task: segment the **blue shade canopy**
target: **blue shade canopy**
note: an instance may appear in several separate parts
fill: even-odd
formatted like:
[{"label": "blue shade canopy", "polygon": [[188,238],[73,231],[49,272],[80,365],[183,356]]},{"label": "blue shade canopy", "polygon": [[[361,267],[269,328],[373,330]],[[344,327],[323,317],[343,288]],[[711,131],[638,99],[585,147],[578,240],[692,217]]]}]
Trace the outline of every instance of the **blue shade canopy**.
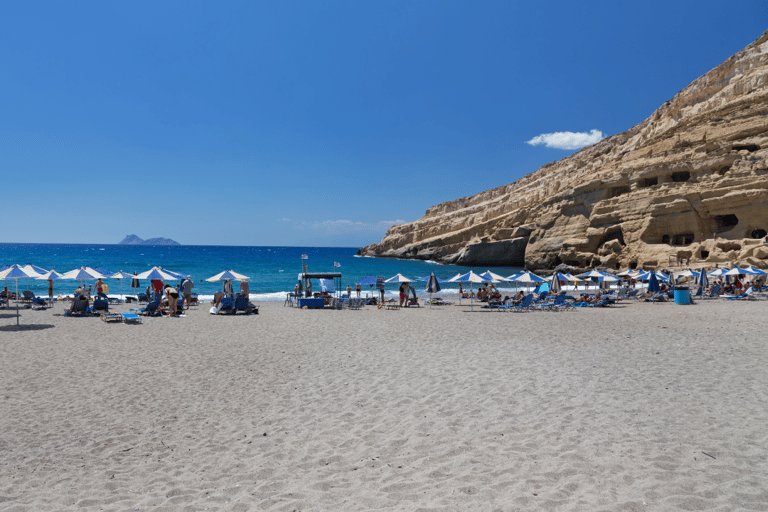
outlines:
[{"label": "blue shade canopy", "polygon": [[700,274],[700,272],[698,272],[689,268],[678,274],[678,277],[691,277],[698,278]]},{"label": "blue shade canopy", "polygon": [[105,278],[111,278],[113,275],[114,274],[110,271],[97,267],[95,267],[95,271],[96,270],[102,274]]},{"label": "blue shade canopy", "polygon": [[433,272],[429,277],[427,283],[426,290],[425,288],[426,293],[430,293],[430,294],[439,292],[441,289],[438,279]]},{"label": "blue shade canopy", "polygon": [[588,272],[577,276],[581,278],[591,279],[592,281],[605,282],[616,282],[622,280],[610,273],[599,271],[594,269]]},{"label": "blue shade canopy", "polygon": [[118,272],[113,274],[108,278],[112,279],[131,279],[135,276],[133,274],[125,272],[121,270],[121,271]]},{"label": "blue shade canopy", "polygon": [[747,268],[745,269],[748,270],[754,275],[768,275],[766,272],[756,268],[752,266],[745,267]]},{"label": "blue shade canopy", "polygon": [[359,281],[354,284],[358,285],[375,285],[377,282],[377,278],[374,276],[366,276],[366,277]]},{"label": "blue shade canopy", "polygon": [[[238,273],[232,270],[226,270],[209,278],[205,280],[211,282],[229,280],[249,280],[249,277]],[[173,273],[181,277],[173,279],[183,279],[187,277],[177,273]]]},{"label": "blue shade canopy", "polygon": [[649,276],[648,291],[652,293],[655,293],[660,291],[660,286],[657,278],[655,273],[650,273]]},{"label": "blue shade canopy", "polygon": [[318,278],[319,284],[320,292],[325,293],[335,293],[336,289],[335,290],[334,279]]}]

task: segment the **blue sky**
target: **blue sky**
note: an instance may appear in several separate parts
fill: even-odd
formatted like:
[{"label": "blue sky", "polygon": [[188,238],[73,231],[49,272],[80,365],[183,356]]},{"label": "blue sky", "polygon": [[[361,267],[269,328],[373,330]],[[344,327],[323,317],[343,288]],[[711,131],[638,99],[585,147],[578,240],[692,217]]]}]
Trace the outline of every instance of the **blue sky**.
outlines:
[{"label": "blue sky", "polygon": [[[759,37],[768,26],[768,11],[763,1],[607,2],[459,2],[445,1],[122,2],[0,2],[0,165],[4,207],[0,242],[116,243],[132,232],[143,238],[165,236],[186,244],[359,246],[378,241],[390,225],[419,219],[428,207],[508,183],[574,152],[574,147],[631,128],[687,85]],[[543,136],[559,132],[574,132],[567,140]],[[553,142],[572,149],[548,147]]]}]

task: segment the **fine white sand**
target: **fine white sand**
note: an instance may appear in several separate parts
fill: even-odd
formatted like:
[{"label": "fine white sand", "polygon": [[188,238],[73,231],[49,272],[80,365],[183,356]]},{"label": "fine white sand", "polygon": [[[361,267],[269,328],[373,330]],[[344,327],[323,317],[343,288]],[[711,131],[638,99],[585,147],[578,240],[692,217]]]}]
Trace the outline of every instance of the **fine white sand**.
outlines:
[{"label": "fine white sand", "polygon": [[768,510],[768,354],[766,336],[768,302],[730,302],[719,300],[691,305],[627,303],[608,309],[591,308],[559,313],[498,313],[456,306],[402,310],[320,311],[285,308],[279,303],[262,303],[259,316],[211,317],[203,305],[181,318],[147,318],[142,325],[106,324],[97,318],[62,317],[63,304],[46,311],[23,311],[19,331],[12,311],[0,309],[0,510],[249,510],[306,511],[409,510]]}]

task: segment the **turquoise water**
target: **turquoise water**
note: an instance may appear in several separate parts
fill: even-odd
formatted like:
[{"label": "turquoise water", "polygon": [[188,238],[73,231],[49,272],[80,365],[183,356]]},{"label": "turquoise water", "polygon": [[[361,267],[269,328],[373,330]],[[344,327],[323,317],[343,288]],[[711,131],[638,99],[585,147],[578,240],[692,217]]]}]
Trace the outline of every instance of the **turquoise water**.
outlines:
[{"label": "turquoise water", "polygon": [[[301,270],[301,254],[307,254],[308,272],[341,272],[343,288],[369,275],[388,278],[400,273],[411,279],[428,275],[433,272],[443,280],[468,271],[485,272],[488,268],[441,265],[434,262],[357,257],[355,248],[213,246],[150,246],[59,244],[0,244],[0,265],[31,264],[61,273],[83,266],[97,267],[111,271],[142,272],[156,266],[191,275],[195,283],[195,291],[204,298],[221,289],[221,284],[202,281],[228,268],[251,277],[250,288],[252,299],[282,301],[288,291],[292,291],[297,281],[297,275]],[[30,289],[39,295],[47,295],[47,281],[21,279],[18,290]],[[54,295],[71,293],[78,286],[75,281],[60,280],[55,282]],[[511,275],[521,269],[513,267],[495,267],[490,270],[503,276]],[[107,280],[111,296],[120,294],[120,280]],[[388,295],[395,295],[398,284],[387,285]],[[130,282],[123,282],[123,294],[131,294]],[[419,283],[413,285],[418,294],[424,290],[426,283]],[[456,285],[446,284],[445,289],[458,289]],[[342,266],[336,269],[333,262],[337,262]],[[9,289],[15,286],[13,282],[8,282]],[[149,284],[142,281],[142,290]]]}]

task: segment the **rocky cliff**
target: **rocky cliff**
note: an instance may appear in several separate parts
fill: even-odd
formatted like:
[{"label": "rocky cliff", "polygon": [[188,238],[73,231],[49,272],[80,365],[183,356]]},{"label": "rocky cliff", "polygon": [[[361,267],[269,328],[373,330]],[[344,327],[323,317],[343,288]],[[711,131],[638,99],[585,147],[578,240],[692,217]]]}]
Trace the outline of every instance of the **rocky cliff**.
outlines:
[{"label": "rocky cliff", "polygon": [[551,269],[563,263],[574,267],[649,268],[663,265],[678,257],[714,263],[737,262],[768,268],[768,244],[764,241],[768,224],[768,31],[756,41],[685,88],[644,121],[625,132],[607,138],[560,161],[549,164],[511,184],[431,207],[419,221],[391,227],[381,242],[358,250],[361,255],[426,259],[466,265],[523,265],[530,269]]}]

